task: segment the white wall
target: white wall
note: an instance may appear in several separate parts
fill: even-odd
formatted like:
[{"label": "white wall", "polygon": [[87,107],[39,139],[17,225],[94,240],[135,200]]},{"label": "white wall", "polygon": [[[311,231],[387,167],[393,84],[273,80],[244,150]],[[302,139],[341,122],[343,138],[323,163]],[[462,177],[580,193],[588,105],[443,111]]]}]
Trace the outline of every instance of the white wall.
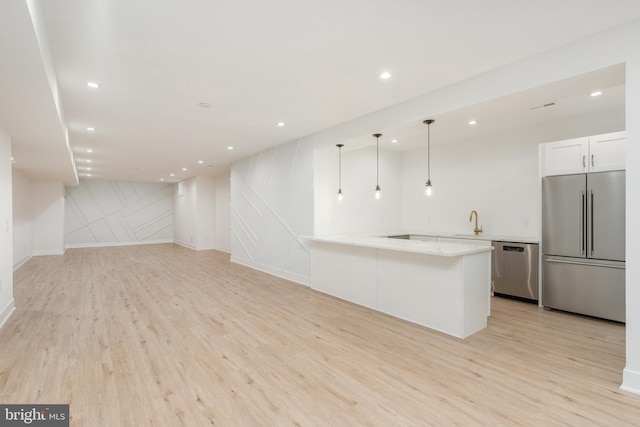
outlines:
[{"label": "white wall", "polygon": [[230,225],[229,174],[216,177],[197,176],[183,181],[174,186],[174,242],[181,245],[197,250],[215,249],[230,252]]},{"label": "white wall", "polygon": [[230,189],[229,174],[214,177],[200,176],[187,179],[174,185],[174,212],[173,239],[175,243],[196,250],[214,249],[226,252],[231,252],[230,226],[230,200],[229,195]]},{"label": "white wall", "polygon": [[434,185],[434,194],[430,197],[424,197],[424,187],[426,172],[426,148],[404,152],[402,160],[402,225],[404,230],[461,233],[472,233],[474,226],[469,220],[470,211],[477,210],[484,235],[508,236],[539,239],[540,221],[540,203],[538,161],[538,144],[558,140],[624,130],[624,108],[602,113],[547,123],[542,126],[520,129],[514,129],[497,134],[479,136],[473,139],[440,144],[432,140],[431,151],[431,178]]},{"label": "white wall", "polygon": [[218,250],[231,253],[231,193],[230,174],[225,174],[216,177],[215,184],[215,237],[214,248]]},{"label": "white wall", "polygon": [[313,234],[314,228],[313,215],[313,146],[299,141],[295,141],[263,152],[232,164],[231,171],[231,223],[232,243],[231,260],[279,276],[304,284],[310,285],[310,252],[302,236]]},{"label": "white wall", "polygon": [[317,148],[314,154],[315,234],[414,232],[470,233],[474,227],[468,220],[471,210],[477,210],[484,234],[539,239],[540,207],[538,161],[538,144],[550,141],[624,130],[624,107],[602,113],[567,119],[527,129],[513,129],[497,134],[479,136],[471,140],[464,140],[440,144],[432,140],[431,155],[431,176],[435,191],[433,196],[427,198],[424,193],[426,177],[426,147],[405,151],[380,150],[381,185],[384,195],[379,201],[372,198],[375,185],[375,145],[354,151],[343,146],[342,163],[342,189],[345,197],[341,202],[337,201],[338,177],[338,149],[334,146]]},{"label": "white wall", "polygon": [[13,268],[16,269],[26,262],[33,254],[33,223],[32,202],[31,193],[32,181],[14,167],[12,175],[13,226]]},{"label": "white wall", "polygon": [[64,216],[65,212],[64,184],[57,182],[34,181],[31,186],[31,202],[33,217],[33,222],[32,226],[33,234],[33,255],[60,255],[64,253],[64,228],[65,220]]},{"label": "white wall", "polygon": [[380,199],[373,198],[376,185],[376,147],[374,145],[356,150],[349,150],[347,146],[343,147],[342,158],[342,183],[343,201],[337,201],[337,193],[339,184],[338,155],[338,148],[334,146],[318,148],[314,153],[314,235],[354,233],[374,233],[395,232],[401,230],[401,200],[402,196],[401,183],[401,153],[381,148],[379,162],[379,184],[382,190]]},{"label": "white wall", "polygon": [[174,232],[174,242],[193,249],[197,249],[197,188],[195,177],[180,182],[174,185],[174,222],[173,226]]},{"label": "white wall", "polygon": [[[640,65],[640,51],[634,48],[635,43],[628,43],[628,49],[636,54],[628,54],[626,73],[627,84],[626,113],[627,158],[626,187],[626,298],[626,367],[624,371],[622,389],[640,394],[640,309],[640,253],[640,221],[640,191],[636,188],[640,180],[640,129]],[[634,40],[640,39],[640,27],[632,35]]]},{"label": "white wall", "polygon": [[64,219],[64,242],[67,247],[88,247],[171,242],[173,238],[173,211],[172,188],[171,184],[95,180],[81,180],[79,186],[66,188]]},{"label": "white wall", "polygon": [[15,308],[13,294],[13,259],[12,252],[13,248],[12,237],[12,174],[11,153],[11,142],[8,134],[0,126],[0,328],[5,323]]},{"label": "white wall", "polygon": [[214,177],[201,176],[196,177],[197,193],[196,207],[197,235],[197,250],[213,249],[215,245],[215,227],[216,223],[215,219],[216,197],[216,182]]}]

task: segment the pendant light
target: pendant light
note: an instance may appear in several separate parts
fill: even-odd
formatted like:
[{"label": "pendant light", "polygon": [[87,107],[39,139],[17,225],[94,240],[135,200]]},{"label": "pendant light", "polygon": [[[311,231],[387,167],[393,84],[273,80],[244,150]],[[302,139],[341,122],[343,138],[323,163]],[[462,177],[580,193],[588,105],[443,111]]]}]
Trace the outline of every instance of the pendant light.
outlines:
[{"label": "pendant light", "polygon": [[381,195],[381,190],[379,184],[379,137],[383,135],[379,133],[373,134],[373,135],[376,139],[376,183],[375,194],[374,192],[375,199],[380,199]]},{"label": "pendant light", "polygon": [[344,145],[345,144],[336,144],[339,150],[339,187],[337,195],[337,200],[342,202],[343,198],[343,194],[341,188],[341,150]]},{"label": "pendant light", "polygon": [[435,121],[432,119],[428,119],[423,121],[424,124],[427,124],[428,134],[427,168],[427,181],[425,187],[425,194],[430,197],[432,193],[432,184],[430,178],[430,125]]}]

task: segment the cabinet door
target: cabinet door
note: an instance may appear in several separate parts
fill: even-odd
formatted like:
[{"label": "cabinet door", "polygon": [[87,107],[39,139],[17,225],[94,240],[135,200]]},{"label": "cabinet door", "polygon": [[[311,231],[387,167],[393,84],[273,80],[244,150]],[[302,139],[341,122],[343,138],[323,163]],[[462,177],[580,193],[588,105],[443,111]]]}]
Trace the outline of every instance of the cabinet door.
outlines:
[{"label": "cabinet door", "polygon": [[582,173],[587,171],[588,165],[589,138],[576,138],[574,139],[560,141],[544,144],[544,176],[561,175]]},{"label": "cabinet door", "polygon": [[625,145],[626,143],[625,132],[617,132],[608,134],[594,136],[589,138],[589,159],[590,171],[594,172],[618,170],[625,170]]}]

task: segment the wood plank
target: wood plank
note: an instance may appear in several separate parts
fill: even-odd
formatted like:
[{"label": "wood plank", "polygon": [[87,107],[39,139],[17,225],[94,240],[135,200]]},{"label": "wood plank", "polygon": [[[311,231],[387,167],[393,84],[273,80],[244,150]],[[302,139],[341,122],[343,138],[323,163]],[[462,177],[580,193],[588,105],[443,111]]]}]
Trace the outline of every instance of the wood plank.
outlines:
[{"label": "wood plank", "polygon": [[70,403],[73,426],[340,425],[639,425],[640,397],[619,390],[625,360],[624,325],[556,312],[547,312],[529,304],[494,297],[488,327],[463,341],[314,291],[305,287],[229,262],[229,255],[214,251],[194,251],[172,244],[110,248],[70,249],[62,256],[34,257],[15,273],[14,291],[17,309],[0,332],[0,401],[4,403]]}]

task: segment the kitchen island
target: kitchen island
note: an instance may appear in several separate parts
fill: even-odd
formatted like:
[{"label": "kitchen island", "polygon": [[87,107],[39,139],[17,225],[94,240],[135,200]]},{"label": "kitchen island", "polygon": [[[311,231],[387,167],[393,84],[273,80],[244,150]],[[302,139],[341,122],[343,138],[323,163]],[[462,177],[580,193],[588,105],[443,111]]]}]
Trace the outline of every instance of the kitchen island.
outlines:
[{"label": "kitchen island", "polygon": [[370,236],[341,235],[337,236],[316,236],[311,239],[311,286],[315,290],[440,331],[459,338],[465,338],[486,327],[490,312],[491,246],[464,243],[409,240]]}]

